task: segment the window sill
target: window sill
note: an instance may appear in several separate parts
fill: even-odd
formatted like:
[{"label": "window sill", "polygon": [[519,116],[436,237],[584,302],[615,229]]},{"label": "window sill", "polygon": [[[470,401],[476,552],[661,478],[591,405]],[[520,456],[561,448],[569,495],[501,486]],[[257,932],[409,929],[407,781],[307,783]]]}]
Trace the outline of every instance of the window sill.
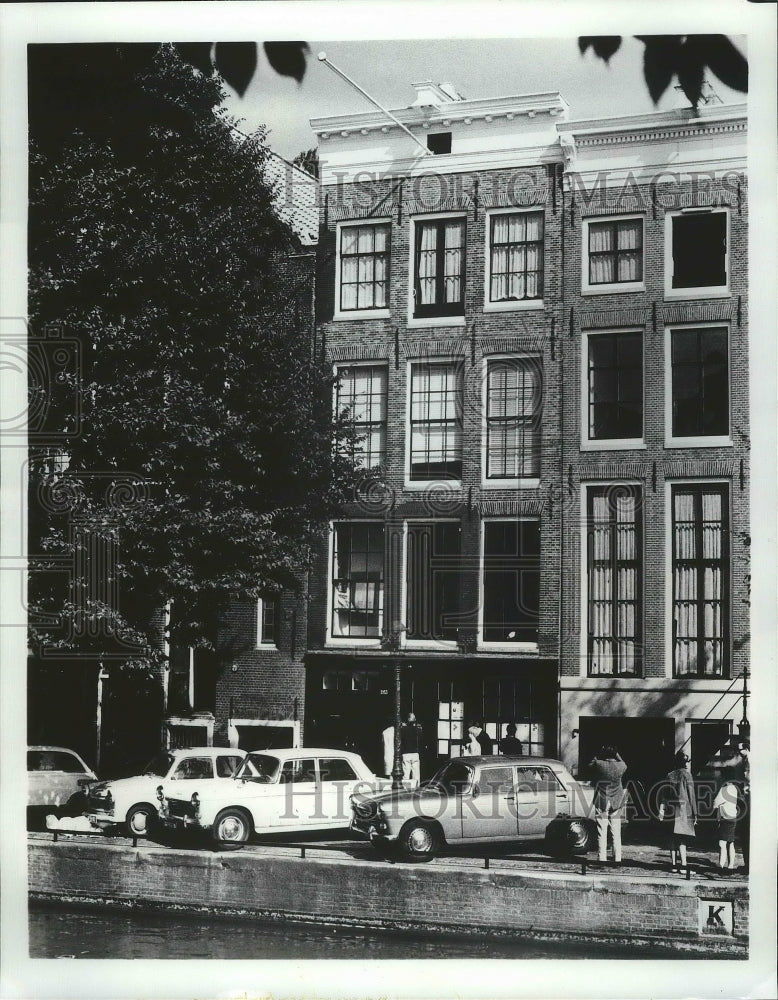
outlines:
[{"label": "window sill", "polygon": [[325,648],[352,648],[359,647],[376,649],[380,647],[382,641],[380,638],[370,639],[372,638],[356,637],[352,638],[346,637],[332,637],[328,636],[325,640]]},{"label": "window sill", "polygon": [[666,439],[665,448],[708,448],[733,447],[733,442],[731,438],[727,436],[709,436],[711,437],[699,436],[701,437],[677,438]]},{"label": "window sill", "polygon": [[424,491],[433,489],[435,487],[445,487],[460,494],[462,490],[462,484],[461,480],[440,480],[428,481],[416,480],[411,481],[407,479],[404,483],[404,489],[411,491]]},{"label": "window sill", "polygon": [[580,450],[585,452],[603,450],[601,451],[628,450],[644,450],[648,447],[643,439],[604,439],[602,440],[583,440],[580,446]]},{"label": "window sill", "polygon": [[539,652],[539,646],[537,642],[519,642],[497,643],[484,642],[479,640],[476,647],[478,652],[510,652],[526,654],[533,654],[537,655]]},{"label": "window sill", "polygon": [[379,309],[375,310],[358,310],[346,312],[335,312],[333,316],[333,322],[337,322],[365,320],[382,320],[391,318],[391,313],[389,309]]},{"label": "window sill", "polygon": [[484,313],[499,312],[528,311],[541,311],[545,308],[544,301],[540,299],[525,300],[503,300],[494,302],[490,301],[485,301],[483,307]]},{"label": "window sill", "polygon": [[703,287],[682,289],[665,289],[665,301],[678,301],[709,298],[731,298],[731,292],[728,287],[718,286]]},{"label": "window sill", "polygon": [[436,650],[453,651],[457,651],[458,647],[456,640],[448,640],[438,639],[422,640],[418,639],[416,640],[407,640],[401,644],[401,649],[410,651],[415,650],[424,651]]},{"label": "window sill", "polygon": [[620,283],[597,285],[596,286],[586,285],[582,286],[581,294],[585,296],[636,293],[644,293],[646,289],[644,282],[635,282],[631,283]]},{"label": "window sill", "polygon": [[268,652],[273,653],[278,653],[279,649],[276,645],[272,644],[266,644],[262,643],[264,644],[259,644],[255,647],[256,651]]},{"label": "window sill", "polygon": [[539,476],[532,478],[500,479],[481,479],[481,485],[482,489],[518,490],[531,489],[539,489],[541,481]]},{"label": "window sill", "polygon": [[447,316],[435,317],[415,318],[410,316],[406,325],[410,328],[419,328],[430,327],[434,328],[443,327],[463,327],[467,324],[464,315],[460,316]]}]

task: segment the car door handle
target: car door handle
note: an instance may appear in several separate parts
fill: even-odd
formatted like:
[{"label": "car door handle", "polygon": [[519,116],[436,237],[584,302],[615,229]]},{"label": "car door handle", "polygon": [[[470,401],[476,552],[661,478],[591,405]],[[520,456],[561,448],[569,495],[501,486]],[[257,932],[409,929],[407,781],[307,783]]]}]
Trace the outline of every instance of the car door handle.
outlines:
[{"label": "car door handle", "polygon": [[509,795],[504,797],[504,801],[509,802],[516,801],[516,796],[514,795]]}]

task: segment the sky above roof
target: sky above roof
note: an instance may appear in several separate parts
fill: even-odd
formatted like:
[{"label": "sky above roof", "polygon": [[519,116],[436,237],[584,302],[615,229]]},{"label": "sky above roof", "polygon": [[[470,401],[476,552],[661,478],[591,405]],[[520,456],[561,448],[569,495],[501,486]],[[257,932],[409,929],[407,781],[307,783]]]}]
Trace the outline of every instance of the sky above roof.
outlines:
[{"label": "sky above roof", "polygon": [[[643,43],[627,36],[607,66],[590,52],[580,55],[576,36],[565,38],[451,39],[311,42],[307,72],[301,84],[273,73],[260,50],[260,64],[244,99],[230,92],[226,106],[248,132],[266,124],[270,146],[287,159],[317,144],[309,123],[314,117],[370,111],[373,106],[315,57],[320,51],[385,107],[393,109],[408,107],[416,97],[411,84],[426,80],[451,83],[465,98],[474,99],[559,91],[571,107],[571,119],[649,112],[689,106],[685,97],[671,85],[657,106],[652,103],[642,74]],[[741,103],[746,97],[711,78],[715,91],[724,103]],[[735,39],[741,51],[745,51],[745,40]]]}]

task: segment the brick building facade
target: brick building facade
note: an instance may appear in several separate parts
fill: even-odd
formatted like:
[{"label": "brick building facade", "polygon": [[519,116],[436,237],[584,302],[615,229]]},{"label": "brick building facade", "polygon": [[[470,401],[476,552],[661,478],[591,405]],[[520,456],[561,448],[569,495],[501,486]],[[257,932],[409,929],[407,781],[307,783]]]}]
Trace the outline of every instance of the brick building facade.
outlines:
[{"label": "brick building facade", "polygon": [[417,141],[377,111],[315,120],[321,167],[313,345],[332,365],[337,384],[334,406],[353,415],[364,480],[352,503],[326,530],[303,595],[277,597],[263,625],[263,607],[237,605],[224,631],[236,654],[215,683],[209,740],[256,746],[293,742],[354,748],[381,770],[380,734],[394,712],[398,671],[402,712],[414,711],[424,727],[423,773],[461,749],[469,722],[482,721],[495,739],[513,722],[527,752],[557,755],[576,771],[602,741],[616,741],[646,779],[665,769],[674,749],[686,742],[698,767],[734,732],[742,717],[748,654],[748,494],[747,205],[744,107],[716,106],[576,123],[558,93],[466,101],[448,86],[424,83],[410,108],[394,112]]}]

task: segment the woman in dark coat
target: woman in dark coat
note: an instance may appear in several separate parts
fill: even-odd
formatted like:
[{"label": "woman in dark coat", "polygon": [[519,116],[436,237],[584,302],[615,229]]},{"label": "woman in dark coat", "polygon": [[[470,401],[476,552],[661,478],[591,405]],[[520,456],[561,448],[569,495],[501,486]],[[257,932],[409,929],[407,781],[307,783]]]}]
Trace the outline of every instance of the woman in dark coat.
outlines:
[{"label": "woman in dark coat", "polygon": [[667,783],[664,800],[660,806],[660,819],[673,819],[673,828],[671,839],[671,870],[674,874],[679,872],[678,860],[680,856],[680,870],[685,872],[687,868],[687,844],[696,837],[694,827],[697,817],[694,784],[688,766],[690,758],[683,750],[679,750],[674,757],[675,768],[665,777]]}]

